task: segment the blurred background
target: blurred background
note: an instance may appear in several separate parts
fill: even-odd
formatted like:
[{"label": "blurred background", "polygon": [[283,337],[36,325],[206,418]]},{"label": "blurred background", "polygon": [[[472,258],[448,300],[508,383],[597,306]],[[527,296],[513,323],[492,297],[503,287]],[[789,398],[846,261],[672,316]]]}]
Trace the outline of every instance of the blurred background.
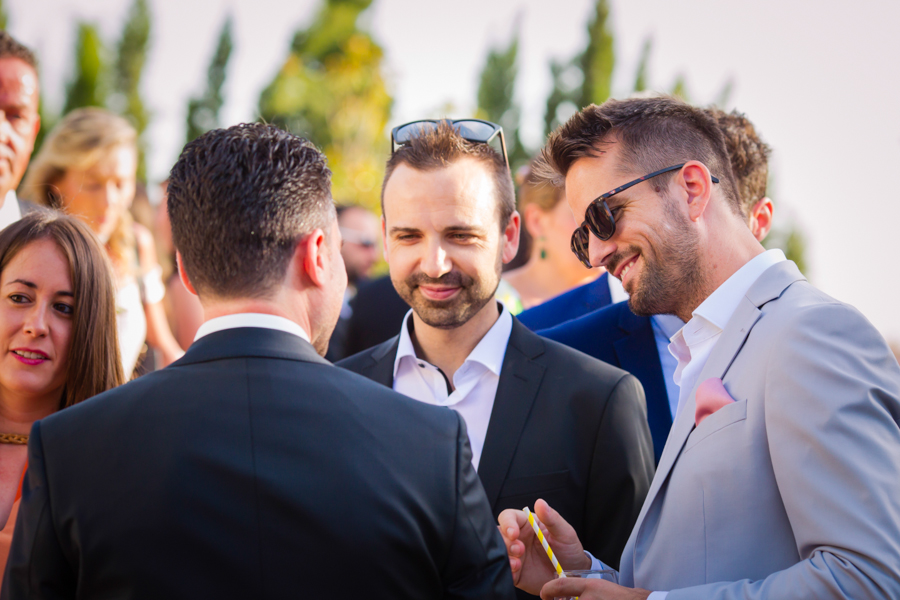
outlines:
[{"label": "blurred background", "polygon": [[900,166],[900,79],[892,74],[900,57],[900,3],[862,0],[853,3],[759,0],[753,3],[647,0],[458,0],[454,3],[391,0],[0,0],[2,26],[37,52],[41,63],[43,132],[72,107],[102,105],[128,117],[141,133],[142,158],[139,176],[147,183],[152,202],[183,144],[208,129],[263,118],[310,138],[327,154],[334,176],[335,200],[377,207],[384,161],[390,151],[389,132],[392,126],[419,118],[476,116],[499,122],[505,128],[514,170],[540,147],[547,132],[585,104],[642,92],[670,92],[698,105],[714,104],[746,113],[773,149],[769,195],[775,201],[775,227],[766,244],[784,248],[818,288],[860,309],[896,348],[900,343],[900,313],[894,304],[900,292],[896,259],[900,251],[900,192],[893,178]]}]

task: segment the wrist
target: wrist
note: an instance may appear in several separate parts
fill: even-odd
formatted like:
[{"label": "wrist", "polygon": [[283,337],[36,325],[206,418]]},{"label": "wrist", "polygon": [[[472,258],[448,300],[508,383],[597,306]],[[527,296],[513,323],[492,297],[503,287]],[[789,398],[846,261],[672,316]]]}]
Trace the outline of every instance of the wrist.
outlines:
[{"label": "wrist", "polygon": [[581,570],[588,570],[592,568],[593,562],[590,556],[585,550],[581,554],[581,564],[575,568]]}]

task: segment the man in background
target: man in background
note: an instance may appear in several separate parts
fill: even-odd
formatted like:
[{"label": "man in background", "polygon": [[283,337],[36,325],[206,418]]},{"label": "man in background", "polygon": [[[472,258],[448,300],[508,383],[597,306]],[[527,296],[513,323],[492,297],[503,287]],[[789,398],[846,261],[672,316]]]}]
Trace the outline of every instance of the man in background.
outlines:
[{"label": "man in background", "polygon": [[33,53],[5,31],[0,31],[0,230],[17,221],[23,213],[32,210],[33,205],[17,199],[16,190],[27,168],[40,127],[39,106],[39,84],[37,60]]},{"label": "man in background", "polygon": [[355,297],[359,286],[367,281],[373,267],[378,260],[378,253],[380,226],[377,217],[364,207],[358,205],[338,204],[336,207],[338,223],[343,239],[341,251],[347,273],[348,282],[340,317],[331,338],[325,358],[331,362],[335,362],[345,357],[345,346],[348,324],[352,314],[351,300]]}]

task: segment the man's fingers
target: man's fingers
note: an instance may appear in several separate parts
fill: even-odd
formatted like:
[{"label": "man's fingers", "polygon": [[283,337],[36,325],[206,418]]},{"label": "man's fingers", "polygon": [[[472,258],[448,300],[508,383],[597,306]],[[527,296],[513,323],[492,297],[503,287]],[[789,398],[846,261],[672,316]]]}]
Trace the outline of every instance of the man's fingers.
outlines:
[{"label": "man's fingers", "polygon": [[512,509],[506,509],[499,514],[498,519],[498,527],[504,539],[511,541],[515,540],[519,537],[522,525],[528,521],[523,511]]},{"label": "man's fingers", "polygon": [[552,600],[559,597],[574,597],[583,595],[586,589],[589,580],[580,578],[561,578],[550,581],[543,586],[540,595],[543,600]]}]

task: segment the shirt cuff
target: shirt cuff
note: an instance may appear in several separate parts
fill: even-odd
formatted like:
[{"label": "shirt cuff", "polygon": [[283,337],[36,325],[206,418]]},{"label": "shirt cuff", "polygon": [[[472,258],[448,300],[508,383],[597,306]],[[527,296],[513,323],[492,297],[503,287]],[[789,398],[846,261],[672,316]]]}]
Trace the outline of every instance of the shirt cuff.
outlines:
[{"label": "shirt cuff", "polygon": [[[589,552],[585,550],[585,553],[591,561],[591,570],[606,570],[611,568],[595,557]],[[657,591],[658,592],[653,592],[648,596],[647,600],[665,600],[668,594],[668,591],[661,592]]]}]

